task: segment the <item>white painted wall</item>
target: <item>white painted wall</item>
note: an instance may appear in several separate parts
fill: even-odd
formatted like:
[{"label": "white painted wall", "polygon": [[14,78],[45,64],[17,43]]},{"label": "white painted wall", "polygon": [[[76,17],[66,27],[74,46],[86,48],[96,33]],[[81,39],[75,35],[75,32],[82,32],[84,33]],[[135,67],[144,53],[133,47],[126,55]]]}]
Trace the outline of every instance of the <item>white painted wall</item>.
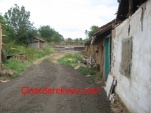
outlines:
[{"label": "white painted wall", "polygon": [[[111,74],[117,78],[117,84],[116,91],[117,93],[128,108],[132,113],[151,113],[151,0],[148,0],[146,4],[146,8],[145,13],[144,11],[143,26],[143,31],[141,31],[141,25],[142,7],[145,7],[144,3],[129,19],[127,19],[122,23],[113,31],[112,48],[112,61]],[[133,43],[132,64],[132,69],[131,78],[128,78],[123,75],[119,72],[120,68],[122,48],[122,39],[131,37],[132,36]],[[128,36],[128,28],[130,24],[130,33]]]}]

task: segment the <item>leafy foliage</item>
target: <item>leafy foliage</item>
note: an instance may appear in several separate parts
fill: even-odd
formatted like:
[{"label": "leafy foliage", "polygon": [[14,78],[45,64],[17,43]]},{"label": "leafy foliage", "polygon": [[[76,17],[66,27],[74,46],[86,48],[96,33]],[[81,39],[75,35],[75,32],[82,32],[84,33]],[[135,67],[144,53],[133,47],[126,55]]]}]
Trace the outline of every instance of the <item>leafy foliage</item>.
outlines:
[{"label": "leafy foliage", "polygon": [[74,39],[70,38],[66,38],[68,39],[65,39],[65,42],[68,44],[86,44],[84,43],[88,40],[86,39],[78,38]]},{"label": "leafy foliage", "polygon": [[2,32],[4,35],[8,35],[10,33],[8,32],[9,26],[7,24],[7,22],[4,17],[0,15],[0,24],[4,25]]},{"label": "leafy foliage", "polygon": [[94,33],[98,30],[99,27],[94,25],[92,26],[91,26],[90,30],[91,31],[85,30],[85,34],[90,38],[92,37]]},{"label": "leafy foliage", "polygon": [[9,37],[14,38],[12,39],[16,40],[16,42],[22,43],[26,43],[32,35],[37,35],[36,29],[35,29],[33,25],[29,20],[30,16],[30,12],[25,10],[25,7],[24,6],[20,7],[19,6],[15,4],[15,6],[10,8],[8,11],[9,12],[6,12],[4,16],[6,20],[9,27],[8,26]]},{"label": "leafy foliage", "polygon": [[4,64],[5,68],[13,70],[15,72],[15,76],[14,74],[13,78],[17,77],[25,71],[30,65],[30,63],[28,62],[19,61],[14,59],[9,59],[11,60],[7,60]]},{"label": "leafy foliage", "polygon": [[14,59],[9,59],[4,62],[4,66],[5,68],[13,70],[15,73],[16,74],[12,77],[16,77],[21,75],[32,63],[32,61],[33,61],[38,58],[40,58],[46,55],[50,54],[54,52],[54,50],[47,46],[42,50],[40,51],[30,48],[26,48],[25,46],[20,46],[12,45],[10,49],[9,47],[10,52],[9,50],[9,55],[13,55],[23,53],[27,55],[27,57],[28,61],[24,62],[25,61],[21,61]]},{"label": "leafy foliage", "polygon": [[93,67],[91,68],[81,66],[79,69],[80,71],[81,69],[82,74],[85,75],[89,75],[90,73],[90,75],[94,73],[96,69],[96,68]]},{"label": "leafy foliage", "polygon": [[38,31],[39,31],[39,32],[41,36],[42,37],[48,42],[59,42],[63,41],[63,36],[56,31],[48,25],[46,26],[41,26]]}]

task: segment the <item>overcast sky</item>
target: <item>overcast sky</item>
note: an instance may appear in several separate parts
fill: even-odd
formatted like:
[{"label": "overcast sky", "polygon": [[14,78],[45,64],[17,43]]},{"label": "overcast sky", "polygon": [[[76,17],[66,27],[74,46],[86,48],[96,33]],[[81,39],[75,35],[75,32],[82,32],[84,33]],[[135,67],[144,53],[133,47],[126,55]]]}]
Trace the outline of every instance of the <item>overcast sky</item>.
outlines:
[{"label": "overcast sky", "polygon": [[89,28],[93,25],[98,25],[99,27],[105,24],[114,19],[116,15],[114,14],[116,13],[118,8],[118,4],[117,0],[0,0],[0,14],[1,12],[3,16],[5,12],[7,12],[9,8],[16,4],[20,6],[25,6],[26,11],[30,11],[31,16],[30,17],[30,21],[33,22],[35,27],[38,28],[43,25],[50,25],[50,27],[55,29],[57,31],[65,37],[63,38],[85,38],[85,29],[89,30]]}]

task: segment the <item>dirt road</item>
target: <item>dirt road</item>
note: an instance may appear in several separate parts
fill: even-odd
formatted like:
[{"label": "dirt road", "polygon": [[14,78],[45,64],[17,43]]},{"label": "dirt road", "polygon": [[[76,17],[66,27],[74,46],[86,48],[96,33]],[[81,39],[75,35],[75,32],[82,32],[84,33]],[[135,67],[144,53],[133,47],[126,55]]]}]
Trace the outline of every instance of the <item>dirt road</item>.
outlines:
[{"label": "dirt road", "polygon": [[[110,107],[109,103],[106,98],[105,92],[101,86],[98,86],[94,84],[94,82],[84,76],[78,71],[70,67],[45,61],[39,64],[35,64],[31,67],[20,77],[11,81],[4,83],[0,82],[0,113],[110,113]],[[73,96],[62,94],[40,94],[36,95],[30,94],[23,96],[21,92],[21,87],[26,86],[34,88],[42,88],[46,87],[55,88],[63,87],[68,88],[84,88],[93,87],[98,88],[100,87],[101,92],[100,96],[99,94],[91,95],[83,95],[85,94],[77,95],[71,95]]]}]

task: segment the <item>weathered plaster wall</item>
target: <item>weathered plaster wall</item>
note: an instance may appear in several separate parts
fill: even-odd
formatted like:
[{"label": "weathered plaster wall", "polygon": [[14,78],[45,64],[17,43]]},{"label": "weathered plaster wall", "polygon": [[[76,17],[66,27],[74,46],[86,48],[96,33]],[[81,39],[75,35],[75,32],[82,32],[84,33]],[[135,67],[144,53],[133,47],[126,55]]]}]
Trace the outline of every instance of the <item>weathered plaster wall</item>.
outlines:
[{"label": "weathered plaster wall", "polygon": [[100,65],[100,74],[103,75],[104,65],[104,53],[103,48],[104,50],[103,43],[104,45],[104,40],[100,40],[102,41],[98,41],[100,42],[96,44],[98,45],[95,45],[95,50],[98,50],[98,53],[95,53],[95,57],[96,63]]},{"label": "weathered plaster wall", "polygon": [[[147,3],[142,5],[131,17],[127,19],[121,24],[113,31],[112,40],[112,63],[111,74],[115,76],[117,79],[117,84],[116,91],[122,100],[128,108],[132,113],[151,113],[151,0],[147,0],[149,1]],[[129,78],[121,74],[119,70],[120,70],[121,57],[122,49],[122,39],[126,38],[130,38],[128,37],[132,37],[133,44],[132,61],[131,73],[131,77]]]}]

